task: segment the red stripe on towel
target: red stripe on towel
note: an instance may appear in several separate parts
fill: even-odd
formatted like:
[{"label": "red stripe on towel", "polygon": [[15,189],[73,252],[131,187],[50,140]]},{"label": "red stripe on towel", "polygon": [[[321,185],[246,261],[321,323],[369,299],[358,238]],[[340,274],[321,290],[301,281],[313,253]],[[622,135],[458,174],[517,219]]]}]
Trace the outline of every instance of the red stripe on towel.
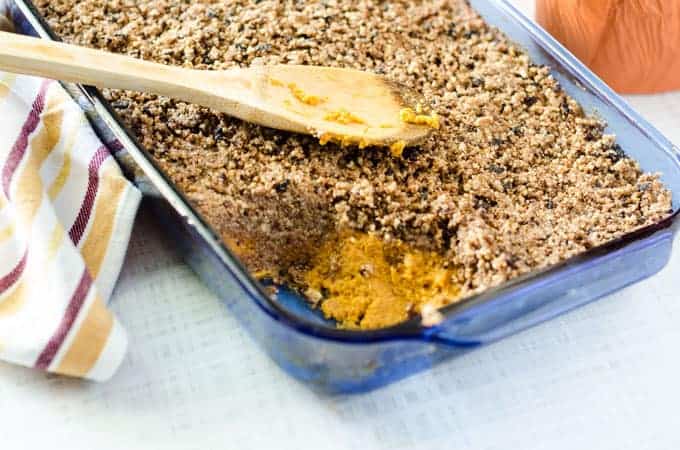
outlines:
[{"label": "red stripe on towel", "polygon": [[90,162],[88,169],[88,184],[86,194],[77,217],[69,232],[69,236],[74,244],[77,246],[84,233],[91,215],[99,185],[100,178],[99,174],[99,170],[103,163],[110,155],[106,147],[103,146],[98,149]]},{"label": "red stripe on towel", "polygon": [[12,271],[0,279],[0,294],[2,294],[13,286],[20,277],[24,270],[26,266],[28,254],[28,251],[26,251],[21,259]]},{"label": "red stripe on towel", "polygon": [[86,299],[92,285],[92,279],[87,269],[85,269],[66,309],[59,326],[39,356],[34,366],[39,369],[46,370],[48,369],[76,319]]},{"label": "red stripe on towel", "polygon": [[35,131],[40,122],[40,117],[44,109],[47,90],[52,80],[44,80],[41,85],[40,89],[36,98],[33,103],[32,108],[26,120],[23,125],[19,135],[12,148],[8,156],[2,171],[2,187],[6,197],[10,200],[10,187],[13,176],[22,159],[26,152],[28,145],[29,136]]}]

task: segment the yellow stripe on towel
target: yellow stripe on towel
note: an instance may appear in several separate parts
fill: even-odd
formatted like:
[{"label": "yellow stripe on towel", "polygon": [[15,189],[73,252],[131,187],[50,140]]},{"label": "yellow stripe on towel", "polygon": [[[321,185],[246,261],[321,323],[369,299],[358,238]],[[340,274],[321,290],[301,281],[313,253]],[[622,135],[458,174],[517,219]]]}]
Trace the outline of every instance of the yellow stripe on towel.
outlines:
[{"label": "yellow stripe on towel", "polygon": [[96,200],[92,223],[89,233],[81,249],[86,266],[93,278],[97,277],[107,250],[109,246],[117,210],[128,184],[111,159],[101,178],[100,190]]},{"label": "yellow stripe on towel", "polygon": [[31,148],[17,184],[16,192],[18,211],[20,216],[19,223],[26,228],[30,227],[43,199],[43,184],[39,174],[42,164],[59,142],[61,135],[61,127],[63,119],[63,103],[65,99],[63,95],[50,95],[48,101],[48,105],[43,116],[43,126],[31,142]]},{"label": "yellow stripe on towel", "polygon": [[27,296],[27,285],[23,279],[16,283],[13,287],[0,298],[0,317],[10,316],[13,315],[20,310]]},{"label": "yellow stripe on towel", "polygon": [[106,308],[102,300],[97,296],[91,304],[86,316],[76,333],[74,338],[55,371],[62,374],[83,377],[93,368],[99,357],[105,347],[113,327],[113,316]]},{"label": "yellow stripe on towel", "polygon": [[[4,242],[6,240],[12,237],[14,232],[14,227],[12,223],[3,228],[0,228],[0,244]],[[2,201],[0,198],[0,208],[1,206]]]},{"label": "yellow stripe on towel", "polygon": [[[20,308],[26,297],[26,281],[22,278],[10,291],[3,296],[0,296],[0,317],[11,315],[15,314]],[[62,244],[66,234],[61,224],[57,224],[51,233],[48,245],[46,259],[44,260],[42,269],[39,273],[45,273],[49,265],[53,260]],[[34,260],[29,257],[27,265],[32,265]],[[34,269],[27,266],[25,273]]]},{"label": "yellow stripe on towel", "polygon": [[64,146],[63,158],[62,165],[56,177],[48,189],[48,195],[50,200],[54,201],[63,188],[67,181],[71,171],[71,156],[80,129],[86,121],[83,115],[81,116],[79,121],[70,132]]},{"label": "yellow stripe on towel", "polygon": [[16,74],[6,74],[0,81],[0,101],[4,100],[8,95],[11,91],[11,89],[16,79]]}]

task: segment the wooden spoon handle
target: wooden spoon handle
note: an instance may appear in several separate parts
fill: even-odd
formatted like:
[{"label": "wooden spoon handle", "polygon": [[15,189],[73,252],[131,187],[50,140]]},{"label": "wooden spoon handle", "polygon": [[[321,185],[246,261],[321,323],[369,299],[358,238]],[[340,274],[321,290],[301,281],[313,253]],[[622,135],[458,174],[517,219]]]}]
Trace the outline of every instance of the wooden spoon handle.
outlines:
[{"label": "wooden spoon handle", "polygon": [[172,97],[190,101],[197,92],[188,84],[196,79],[196,71],[144,61],[130,57],[82,47],[9,33],[0,31],[0,70],[102,87],[139,91]]}]

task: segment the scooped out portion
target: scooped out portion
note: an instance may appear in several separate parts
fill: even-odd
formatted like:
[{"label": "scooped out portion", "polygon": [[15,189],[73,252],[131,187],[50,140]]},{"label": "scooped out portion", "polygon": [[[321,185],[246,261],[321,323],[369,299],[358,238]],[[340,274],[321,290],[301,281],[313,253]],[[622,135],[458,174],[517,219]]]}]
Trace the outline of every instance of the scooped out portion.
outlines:
[{"label": "scooped out portion", "polygon": [[461,295],[461,287],[458,280],[461,273],[450,265],[443,257],[435,252],[418,250],[399,240],[386,241],[374,235],[347,231],[332,235],[312,259],[311,267],[303,276],[308,287],[304,294],[312,301],[318,302],[326,317],[335,319],[342,328],[378,328],[393,325],[425,310],[438,308],[456,301]]}]

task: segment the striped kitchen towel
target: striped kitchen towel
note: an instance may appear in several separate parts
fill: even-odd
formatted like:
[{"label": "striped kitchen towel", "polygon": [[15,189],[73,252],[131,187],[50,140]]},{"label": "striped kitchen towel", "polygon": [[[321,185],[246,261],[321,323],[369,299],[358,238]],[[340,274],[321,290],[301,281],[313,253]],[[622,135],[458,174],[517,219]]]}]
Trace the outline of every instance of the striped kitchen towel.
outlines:
[{"label": "striped kitchen towel", "polygon": [[104,381],[115,372],[125,354],[127,342],[124,330],[106,306],[123,261],[140,197],[139,191],[125,179],[115,161],[88,124],[81,110],[57,82],[0,72],[0,359],[46,371]]}]

